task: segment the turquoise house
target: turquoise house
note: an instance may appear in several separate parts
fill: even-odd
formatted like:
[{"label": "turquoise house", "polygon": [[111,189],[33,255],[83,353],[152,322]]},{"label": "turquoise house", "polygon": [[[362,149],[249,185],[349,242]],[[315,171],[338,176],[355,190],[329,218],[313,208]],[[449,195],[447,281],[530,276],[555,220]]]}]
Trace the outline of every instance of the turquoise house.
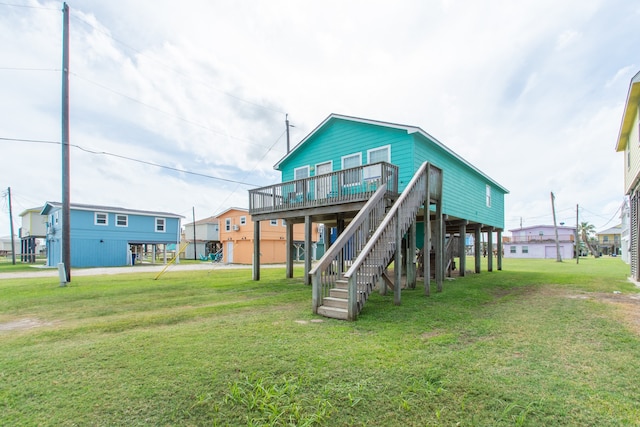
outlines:
[{"label": "turquoise house", "polygon": [[[335,281],[320,277],[320,281],[330,282],[318,293],[313,310],[321,313],[324,300],[332,302],[331,289],[341,286],[341,281],[359,274],[354,270],[375,244],[370,241],[380,226],[395,220],[386,218],[395,208],[399,230],[385,244],[393,249],[381,257],[376,268],[365,281],[394,285],[385,273],[390,258],[398,265],[404,254],[409,284],[416,282],[412,268],[413,251],[421,249],[425,277],[434,276],[440,290],[443,272],[453,266],[453,254],[457,254],[460,274],[465,274],[467,232],[474,235],[475,272],[480,272],[481,253],[488,253],[488,270],[493,270],[494,232],[498,236],[495,254],[501,270],[501,236],[504,226],[504,200],[508,190],[419,127],[333,114],[328,117],[274,166],[282,175],[282,183],[250,191],[250,215],[257,222],[279,215],[290,223],[303,222],[307,224],[324,223],[326,227],[336,227],[340,236],[354,223],[364,221],[356,218],[382,188],[383,213],[372,219],[370,211],[366,227],[343,239],[341,253],[331,255],[331,249],[324,255],[334,259],[319,263],[328,269],[327,276],[334,272]],[[355,318],[364,302],[351,301],[346,304],[350,314],[339,313],[332,317]],[[309,264],[304,270],[311,283],[318,271]],[[400,204],[407,205],[410,198],[414,199],[412,208],[400,208]],[[359,294],[368,293],[366,289],[355,289],[352,293]],[[254,278],[259,278],[259,270],[254,267]],[[424,280],[427,294],[429,280]],[[487,242],[487,247],[480,247],[483,240]],[[370,289],[376,283],[367,283]]]},{"label": "turquoise house", "polygon": [[[136,210],[105,206],[78,204],[70,204],[70,265],[75,268],[124,266],[135,264],[135,258],[150,248],[153,253],[159,248],[166,252],[168,246],[177,244],[180,240],[180,223],[182,216],[173,213]],[[61,239],[63,227],[68,226],[62,223],[62,203],[47,202],[40,213],[47,217],[46,243],[47,247],[47,266],[56,266],[61,262],[62,256]]]}]

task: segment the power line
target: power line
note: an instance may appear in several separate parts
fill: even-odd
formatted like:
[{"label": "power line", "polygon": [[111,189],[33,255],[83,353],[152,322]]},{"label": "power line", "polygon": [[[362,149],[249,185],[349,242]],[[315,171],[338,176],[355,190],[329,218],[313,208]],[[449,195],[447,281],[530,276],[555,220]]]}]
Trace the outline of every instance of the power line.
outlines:
[{"label": "power line", "polygon": [[0,2],[0,5],[4,6],[13,7],[36,9],[54,11],[59,11],[59,9],[55,8],[51,8],[40,6],[32,6],[26,5],[14,4],[2,2]]},{"label": "power line", "polygon": [[60,72],[61,70],[62,69],[48,68],[39,68],[19,67],[0,67],[0,70],[13,71],[39,71],[56,72]]},{"label": "power line", "polygon": [[[258,184],[248,183],[236,180],[218,177],[202,173],[190,171],[147,161],[104,151],[98,151],[85,148],[76,144],[69,144],[69,146],[91,154],[109,156],[131,161],[156,167],[196,176],[199,176],[211,179],[232,183],[254,187],[261,187]],[[0,137],[0,140],[5,141],[37,143],[61,145],[61,142],[57,141],[53,141],[29,139],[12,138]]]}]

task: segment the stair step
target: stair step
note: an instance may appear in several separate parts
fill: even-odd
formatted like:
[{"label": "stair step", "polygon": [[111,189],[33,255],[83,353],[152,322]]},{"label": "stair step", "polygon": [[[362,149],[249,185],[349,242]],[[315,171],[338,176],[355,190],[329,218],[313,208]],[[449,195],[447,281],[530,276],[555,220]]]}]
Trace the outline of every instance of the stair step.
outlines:
[{"label": "stair step", "polygon": [[318,307],[318,314],[327,317],[342,320],[348,320],[348,313],[346,309],[324,306],[325,305]]},{"label": "stair step", "polygon": [[348,280],[346,279],[337,279],[335,283],[335,289],[348,289]]},{"label": "stair step", "polygon": [[347,309],[348,305],[348,300],[345,298],[341,298],[331,297],[332,296],[323,298],[323,305],[325,306],[338,308]]},{"label": "stair step", "polygon": [[343,289],[333,288],[334,289],[330,289],[329,294],[330,297],[346,299],[348,298],[348,291],[347,289]]}]

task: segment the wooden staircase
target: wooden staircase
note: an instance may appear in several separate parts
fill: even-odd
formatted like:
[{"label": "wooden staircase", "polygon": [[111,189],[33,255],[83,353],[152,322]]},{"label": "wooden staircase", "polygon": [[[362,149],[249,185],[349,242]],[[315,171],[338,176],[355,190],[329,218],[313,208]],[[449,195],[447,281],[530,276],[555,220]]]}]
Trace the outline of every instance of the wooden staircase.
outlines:
[{"label": "wooden staircase", "polygon": [[[425,162],[416,173],[399,198],[388,209],[388,200],[384,198],[386,190],[383,185],[376,192],[310,272],[313,289],[313,312],[327,317],[345,320],[355,320],[365,304],[375,285],[383,276],[387,267],[395,260],[399,264],[399,257],[396,253],[403,236],[415,221],[419,210],[423,205],[429,207],[433,197],[441,204],[442,171]],[[399,297],[400,286],[395,286],[394,293]]]}]

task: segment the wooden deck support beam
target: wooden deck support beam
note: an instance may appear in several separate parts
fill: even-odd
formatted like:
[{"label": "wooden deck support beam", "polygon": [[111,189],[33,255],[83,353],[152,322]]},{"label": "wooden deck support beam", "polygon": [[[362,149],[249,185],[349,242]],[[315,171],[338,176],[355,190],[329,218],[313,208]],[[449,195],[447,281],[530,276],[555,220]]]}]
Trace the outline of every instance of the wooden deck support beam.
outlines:
[{"label": "wooden deck support beam", "polygon": [[460,263],[459,264],[459,276],[464,278],[466,269],[466,226],[468,225],[468,221],[463,221],[459,226],[459,249],[458,247]]},{"label": "wooden deck support beam", "polygon": [[406,273],[407,287],[411,289],[415,289],[416,285],[416,259],[416,224],[414,220],[409,229],[407,244],[407,253],[405,262],[406,266]]},{"label": "wooden deck support beam", "polygon": [[293,222],[289,221],[286,221],[286,278],[293,278],[293,266],[294,262],[293,249]]},{"label": "wooden deck support beam", "polygon": [[500,229],[498,230],[497,231],[497,268],[500,272],[502,269],[502,261],[503,257],[502,255],[503,249],[502,234],[502,230]]},{"label": "wooden deck support beam", "polygon": [[488,227],[487,230],[487,261],[488,271],[491,272],[493,271],[493,227]]},{"label": "wooden deck support beam", "polygon": [[253,260],[252,277],[254,281],[260,281],[260,221],[254,221],[254,251]]},{"label": "wooden deck support beam", "polygon": [[482,225],[477,223],[474,227],[474,246],[475,252],[474,250],[475,262],[475,273],[481,273],[481,260],[482,256],[481,243],[482,245],[481,238],[481,229]]},{"label": "wooden deck support beam", "polygon": [[311,217],[308,215],[306,215],[304,224],[305,246],[304,275],[305,273],[305,285],[311,285],[311,279],[309,273],[311,269],[312,247],[312,226]]}]

